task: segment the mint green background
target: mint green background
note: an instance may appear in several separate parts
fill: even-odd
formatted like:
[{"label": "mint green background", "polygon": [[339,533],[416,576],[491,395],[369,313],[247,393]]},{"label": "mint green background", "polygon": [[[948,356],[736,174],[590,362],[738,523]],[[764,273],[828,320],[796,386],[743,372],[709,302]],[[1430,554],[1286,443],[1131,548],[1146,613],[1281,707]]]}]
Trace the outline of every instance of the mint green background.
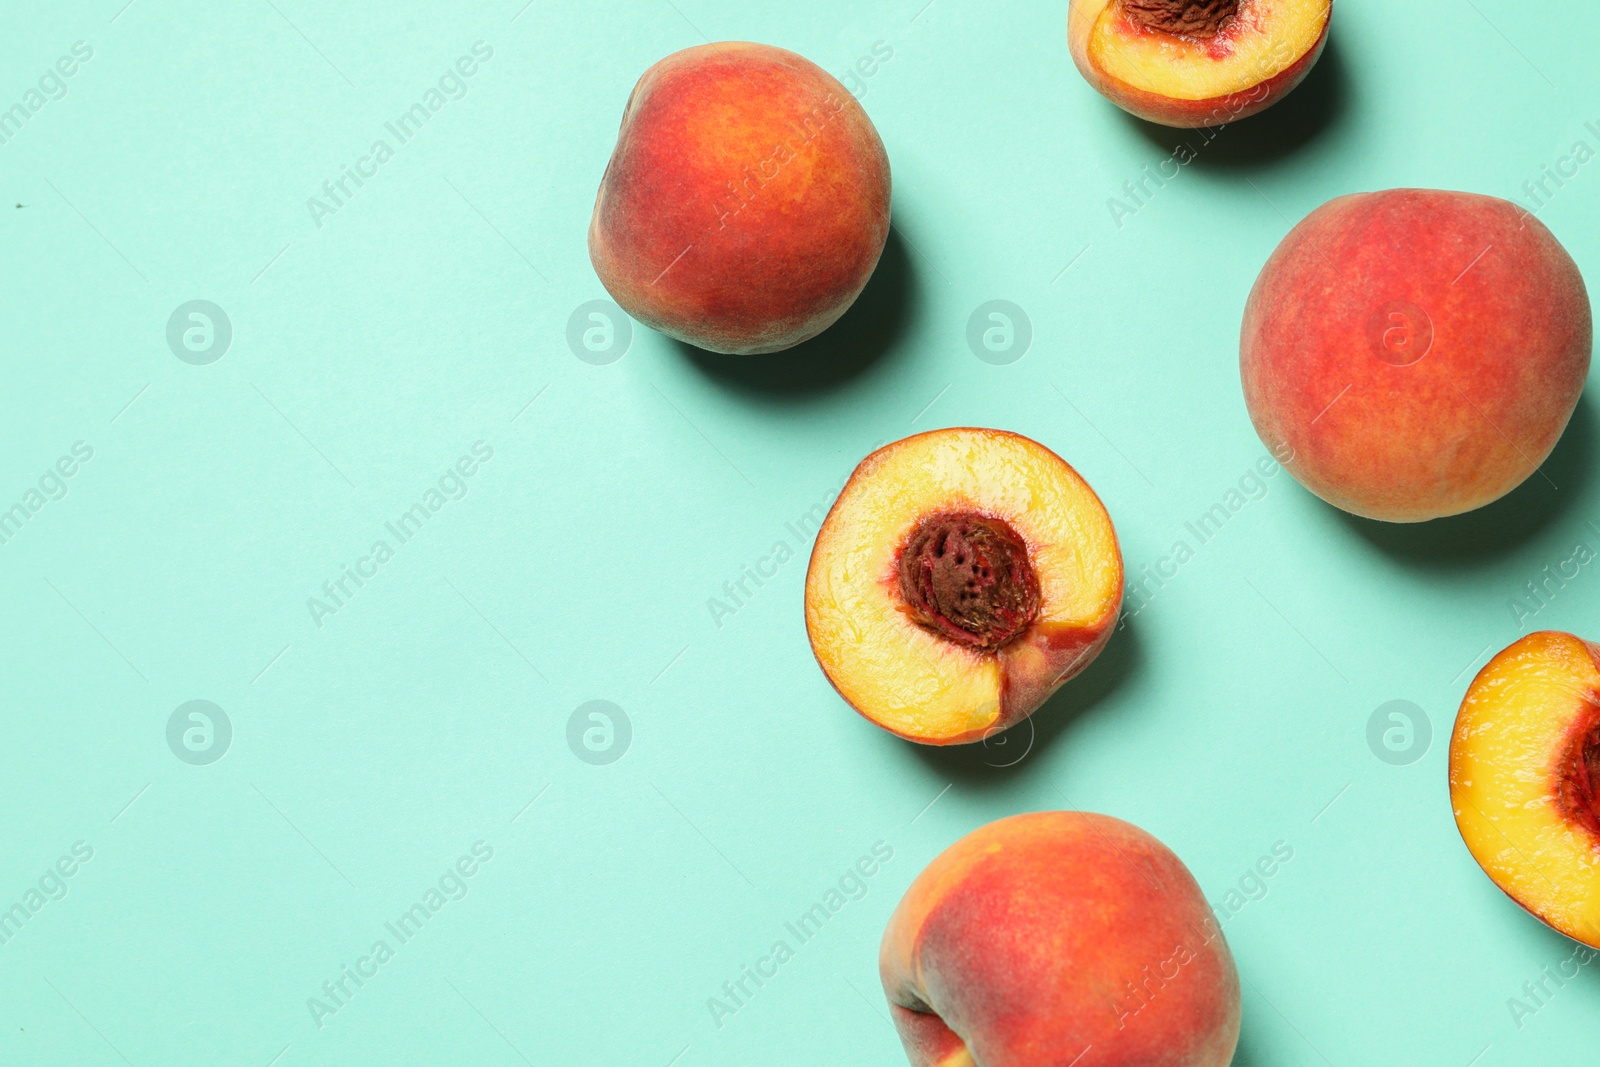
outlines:
[{"label": "mint green background", "polygon": [[[1534,625],[1596,634],[1592,566],[1520,625],[1510,600],[1581,542],[1600,549],[1592,395],[1545,472],[1487,512],[1418,529],[1382,528],[1335,513],[1279,473],[1117,636],[1101,660],[1005,744],[948,753],[905,745],[850,713],[813,664],[801,619],[805,542],[784,526],[831,496],[872,445],[940,425],[985,424],[1030,434],[1077,465],[1112,511],[1131,573],[1155,561],[1264,454],[1242,405],[1236,367],[1238,317],[1256,270],[1292,223],[1333,195],[1406,184],[1515,196],[1600,123],[1590,6],[1557,0],[1533,16],[1513,0],[1339,0],[1330,50],[1303,89],[1270,114],[1226,130],[1119,229],[1106,203],[1186,137],[1131,121],[1084,86],[1065,50],[1065,3],[691,1],[319,4],[298,0],[95,0],[13,11],[0,47],[0,108],[12,104],[78,39],[95,54],[0,152],[1,508],[81,439],[95,454],[0,552],[4,756],[0,795],[0,908],[82,840],[95,854],[0,952],[0,1063],[30,1065],[632,1064],[903,1064],[875,975],[886,917],[917,870],[963,833],[1010,813],[1067,806],[1111,813],[1149,828],[1181,854],[1216,903],[1279,841],[1295,854],[1224,927],[1247,985],[1240,1065],[1539,1064],[1589,1048],[1600,988],[1591,966],[1518,1027],[1506,1002],[1572,950],[1496,892],[1458,841],[1446,796],[1446,739],[1465,684],[1490,653]],[[841,75],[881,41],[894,55],[862,84],[893,163],[895,235],[869,293],[839,327],[794,354],[739,362],[695,354],[640,327],[619,363],[582,363],[564,340],[572,309],[605,295],[587,262],[584,229],[628,89],[651,61],[708,37],[779,43]],[[479,39],[494,57],[338,214],[314,224],[305,203]],[[307,600],[481,439],[494,457],[337,615],[313,625]],[[495,857],[320,1030],[305,1005],[479,839]],[[706,1005],[879,840],[895,857],[734,1016],[715,1027]],[[1600,165],[1592,161],[1540,212],[1592,279],[1600,278]],[[215,301],[233,322],[232,348],[209,367],[180,363],[164,341],[168,315],[191,298]],[[632,747],[609,767],[580,763],[564,740],[571,712],[589,699],[616,701],[632,720]],[[1014,365],[980,363],[963,339],[969,314],[992,298],[1025,308],[1035,340]],[[191,767],[166,747],[167,716],[192,698],[223,706],[235,733],[220,762]],[[1408,767],[1381,763],[1364,739],[1372,710],[1396,698],[1426,709],[1432,748]],[[783,540],[797,555],[718,628],[706,602]]]}]

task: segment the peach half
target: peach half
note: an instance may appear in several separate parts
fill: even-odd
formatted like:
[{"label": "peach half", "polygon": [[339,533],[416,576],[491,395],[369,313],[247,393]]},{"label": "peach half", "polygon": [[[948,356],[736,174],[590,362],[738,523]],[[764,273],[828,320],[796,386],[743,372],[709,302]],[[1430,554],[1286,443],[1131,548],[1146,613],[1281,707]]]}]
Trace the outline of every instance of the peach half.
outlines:
[{"label": "peach half", "polygon": [[1079,70],[1092,87],[1128,112],[1154,123],[1183,128],[1225,125],[1266,109],[1300,83],[1320,56],[1327,38],[1332,0],[1070,0],[1068,32],[1070,51]]},{"label": "peach half", "polygon": [[866,719],[908,740],[937,745],[979,741],[1028,717],[1059,686],[1087,666],[1107,643],[1120,609],[1123,581],[1122,558],[1110,517],[1094,492],[1073,468],[1044,446],[1017,434],[989,429],[957,428],[922,433],[885,446],[861,461],[821,526],[811,557],[805,587],[806,624],[812,648],[823,671],[842,697]]},{"label": "peach half", "polygon": [[599,188],[589,232],[589,253],[599,279],[619,305],[640,322],[687,343],[720,353],[767,353],[789,348],[820,333],[844,314],[865,287],[884,249],[890,225],[891,176],[885,150],[867,114],[843,84],[798,54],[758,43],[726,42],[688,48],[659,61],[642,75],[627,103],[616,145]]},{"label": "peach half", "polygon": [[1544,631],[1526,635],[1496,655],[1475,677],[1461,705],[1450,744],[1449,773],[1451,800],[1458,828],[1471,854],[1498,887],[1524,909],[1556,930],[1591,947],[1600,948],[1600,647],[1565,632]]},{"label": "peach half", "polygon": [[1468,512],[1500,498],[1532,475],[1554,448],[1579,400],[1590,366],[1593,331],[1588,293],[1576,263],[1546,227],[1514,203],[1478,194],[1424,189],[1397,189],[1338,197],[1311,212],[1286,235],[1260,272],[1246,303],[1240,341],[1241,380],[1248,413],[1259,435],[1301,484],[1326,501],[1358,516],[1393,522],[1416,522]]},{"label": "peach half", "polygon": [[880,949],[880,974],[897,1031],[914,1067],[1228,1067],[1237,1043],[1241,1020],[1240,982],[1229,948],[1195,880],[1179,858],[1152,835],[1116,818],[1084,812],[1045,812],[1014,816],[983,826],[946,849],[915,879],[890,919]]}]

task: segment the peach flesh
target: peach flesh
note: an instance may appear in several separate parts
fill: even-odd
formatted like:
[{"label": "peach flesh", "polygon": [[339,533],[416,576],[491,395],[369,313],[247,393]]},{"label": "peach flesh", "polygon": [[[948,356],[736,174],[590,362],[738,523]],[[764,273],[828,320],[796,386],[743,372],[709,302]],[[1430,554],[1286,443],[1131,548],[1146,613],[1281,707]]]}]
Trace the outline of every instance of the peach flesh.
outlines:
[{"label": "peach flesh", "polygon": [[1039,583],[1028,557],[1026,544],[1004,520],[964,511],[935,513],[921,520],[902,549],[898,567],[900,590],[911,616],[925,628],[954,643],[993,652],[1019,636],[1038,618],[1040,603]]},{"label": "peach flesh", "polygon": [[1177,128],[1220,127],[1256,114],[1280,100],[1302,82],[1325,50],[1331,16],[1331,0],[1142,0],[1070,0],[1067,38],[1074,62],[1087,82],[1098,92],[1129,113],[1145,120]]},{"label": "peach flesh", "polygon": [[[843,699],[866,720],[909,741],[938,745],[975,743],[1018,723],[1093,661],[1109,640],[1119,614],[1123,581],[1122,558],[1110,516],[1094,491],[1072,467],[1040,443],[1006,431],[959,427],[920,433],[888,445],[862,460],[830,510],[813,546],[804,595],[807,634],[820,668]],[[969,573],[952,558],[937,583],[932,569],[919,577],[917,561],[932,541],[914,534],[962,524],[984,522],[985,574]],[[1038,587],[1037,614],[1030,606],[1024,561]],[[936,583],[946,603],[935,603]]]},{"label": "peach flesh", "polygon": [[1453,812],[1464,844],[1491,881],[1521,908],[1550,927],[1590,947],[1600,948],[1600,810],[1594,793],[1600,771],[1600,646],[1563,631],[1539,631],[1522,637],[1496,654],[1474,679],[1463,698],[1451,736],[1449,752],[1449,788]]}]

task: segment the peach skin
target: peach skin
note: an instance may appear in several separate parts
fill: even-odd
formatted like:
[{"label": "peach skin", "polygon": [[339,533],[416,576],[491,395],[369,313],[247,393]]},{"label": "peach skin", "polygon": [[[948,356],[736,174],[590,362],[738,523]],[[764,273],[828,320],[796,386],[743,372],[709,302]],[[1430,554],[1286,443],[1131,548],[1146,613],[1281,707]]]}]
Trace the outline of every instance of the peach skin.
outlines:
[{"label": "peach skin", "polygon": [[1228,1067],[1237,1042],[1241,1017],[1240,983],[1229,948],[1196,882],[1178,857],[1147,832],[1113,817],[1083,812],[1044,812],[1008,817],[974,831],[940,854],[913,882],[889,921],[880,950],[880,973],[896,1029],[914,1067]]},{"label": "peach skin", "polygon": [[1069,50],[1080,72],[1092,87],[1128,112],[1148,121],[1179,128],[1219,126],[1253,115],[1278,101],[1304,79],[1325,49],[1333,0],[1071,0],[1068,18]]},{"label": "peach skin", "polygon": [[1528,634],[1499,653],[1476,675],[1463,700],[1452,735],[1449,759],[1450,796],[1458,828],[1472,856],[1500,889],[1525,910],[1558,931],[1592,948],[1600,948],[1600,647],[1568,633],[1549,631]]},{"label": "peach skin", "polygon": [[1361,516],[1394,522],[1415,522],[1469,511],[1496,500],[1528,478],[1552,451],[1579,400],[1589,368],[1593,333],[1588,294],[1576,264],[1544,225],[1511,202],[1470,193],[1401,189],[1339,197],[1312,212],[1289,232],[1264,266],[1247,300],[1241,333],[1240,362],[1245,403],[1259,436],[1272,450],[1292,453],[1284,466],[1307,488],[1334,506]]},{"label": "peach skin", "polygon": [[797,54],[762,44],[727,42],[693,47],[666,57],[644,73],[627,103],[615,148],[600,186],[589,231],[590,258],[602,283],[621,307],[644,324],[692,345],[722,353],[769,353],[792,347],[826,329],[848,309],[867,283],[882,253],[890,226],[890,166],[879,136],[859,103],[835,78]]},{"label": "peach skin", "polygon": [[821,669],[844,699],[866,719],[908,740],[937,745],[977,742],[1028,717],[1058,687],[1086,667],[1109,641],[1122,600],[1122,559],[1110,517],[1094,492],[1076,471],[1043,445],[1016,434],[988,429],[959,428],[930,431],[890,444],[862,460],[824,520],[813,549],[805,587],[806,629]]}]

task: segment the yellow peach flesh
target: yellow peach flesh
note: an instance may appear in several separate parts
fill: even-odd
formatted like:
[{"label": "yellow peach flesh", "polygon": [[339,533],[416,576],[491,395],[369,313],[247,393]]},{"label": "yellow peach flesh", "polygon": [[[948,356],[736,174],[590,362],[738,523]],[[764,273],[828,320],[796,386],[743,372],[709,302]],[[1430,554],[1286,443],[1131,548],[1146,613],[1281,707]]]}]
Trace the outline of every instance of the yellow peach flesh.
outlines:
[{"label": "yellow peach flesh", "polygon": [[1560,812],[1555,789],[1563,762],[1570,756],[1573,725],[1593,716],[1600,675],[1588,644],[1569,634],[1546,632],[1528,635],[1498,654],[1477,676],[1463,701],[1451,742],[1450,779],[1452,803],[1460,831],[1472,854],[1496,884],[1523,907],[1554,928],[1588,945],[1600,947],[1600,840]]},{"label": "yellow peach flesh", "polygon": [[1043,446],[1014,434],[973,428],[920,435],[888,446],[864,461],[834,506],[818,538],[807,580],[807,624],[820,665],[849,703],[900,736],[933,741],[980,734],[1003,718],[1006,673],[1049,671],[1049,654],[1035,641],[1020,639],[992,654],[958,646],[910,622],[899,593],[898,552],[908,531],[931,510],[968,510],[1003,519],[1025,541],[1040,588],[1040,615],[1029,631],[1034,636],[1086,630],[1102,624],[1120,598],[1121,560],[1110,521],[1094,492],[1068,465]]},{"label": "yellow peach flesh", "polygon": [[1202,41],[1138,27],[1125,16],[1120,3],[1109,4],[1091,29],[1089,52],[1104,74],[1141,90],[1177,100],[1207,100],[1244,91],[1270,79],[1297,62],[1321,37],[1327,20],[1328,0],[1244,0],[1236,17],[1217,37]]}]

